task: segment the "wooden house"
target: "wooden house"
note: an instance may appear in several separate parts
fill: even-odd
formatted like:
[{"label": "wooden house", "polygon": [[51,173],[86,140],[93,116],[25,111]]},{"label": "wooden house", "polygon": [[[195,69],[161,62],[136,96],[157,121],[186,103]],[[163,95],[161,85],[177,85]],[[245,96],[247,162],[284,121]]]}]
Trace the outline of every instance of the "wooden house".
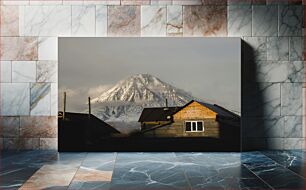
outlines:
[{"label": "wooden house", "polygon": [[222,107],[215,104],[214,105],[193,100],[181,107],[166,107],[144,108],[144,109],[138,121],[141,123],[141,132],[144,136],[151,137],[205,137],[220,138],[221,134],[222,127],[236,127],[236,128],[240,126],[240,117],[237,115]]}]

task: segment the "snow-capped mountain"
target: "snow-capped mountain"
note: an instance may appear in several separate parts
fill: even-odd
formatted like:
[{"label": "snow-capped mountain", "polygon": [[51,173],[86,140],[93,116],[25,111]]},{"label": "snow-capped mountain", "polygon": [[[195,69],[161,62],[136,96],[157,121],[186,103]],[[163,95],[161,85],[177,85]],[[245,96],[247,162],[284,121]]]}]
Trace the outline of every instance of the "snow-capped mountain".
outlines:
[{"label": "snow-capped mountain", "polygon": [[92,99],[91,103],[92,105],[92,113],[101,119],[105,121],[125,121],[123,122],[137,121],[144,107],[160,107],[166,105],[166,98],[168,101],[168,106],[181,106],[193,99],[196,99],[186,92],[158,79],[158,78],[148,74],[139,74],[130,77],[124,80],[119,81],[117,84],[97,97]]}]

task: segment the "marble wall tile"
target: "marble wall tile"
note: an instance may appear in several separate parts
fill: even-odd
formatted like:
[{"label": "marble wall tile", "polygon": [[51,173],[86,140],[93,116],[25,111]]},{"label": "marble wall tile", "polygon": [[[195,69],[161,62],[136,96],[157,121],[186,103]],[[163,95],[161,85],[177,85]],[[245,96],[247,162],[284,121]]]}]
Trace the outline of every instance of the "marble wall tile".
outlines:
[{"label": "marble wall tile", "polygon": [[3,149],[8,150],[17,150],[18,148],[18,144],[19,138],[3,138]]},{"label": "marble wall tile", "polygon": [[0,56],[1,60],[37,60],[38,56],[37,49],[37,38],[35,37],[1,37],[0,40],[0,45],[1,49]]},{"label": "marble wall tile", "polygon": [[38,40],[38,59],[41,60],[58,60],[58,38],[56,37],[39,37]]},{"label": "marble wall tile", "polygon": [[64,0],[30,0],[30,5],[62,5],[63,1]]},{"label": "marble wall tile", "polygon": [[227,17],[228,24],[227,22],[228,28],[228,36],[251,36],[252,28],[252,6],[250,5],[232,5],[228,6],[228,19]]},{"label": "marble wall tile", "polygon": [[83,5],[84,4],[84,0],[61,0],[63,1],[63,5]]},{"label": "marble wall tile", "polygon": [[183,17],[182,19],[183,11],[183,7],[179,5],[175,5],[171,6],[167,6],[167,36],[182,36],[183,34]]},{"label": "marble wall tile", "polygon": [[284,149],[284,138],[267,138],[266,141],[266,148],[272,150],[280,150]]},{"label": "marble wall tile", "polygon": [[12,75],[11,77],[12,72],[11,74],[12,68],[11,61],[0,61],[1,70],[0,71],[1,72],[0,75],[0,82],[11,82],[12,80]]},{"label": "marble wall tile", "polygon": [[150,0],[121,0],[121,5],[149,5],[150,4]]},{"label": "marble wall tile", "polygon": [[280,84],[278,83],[252,83],[254,84],[244,85],[243,88],[243,92],[242,94],[243,98],[242,102],[243,102],[242,112],[244,116],[263,116],[267,117],[272,116],[280,116],[281,106],[280,88]]},{"label": "marble wall tile", "polygon": [[37,82],[57,82],[58,78],[58,65],[57,61],[37,61]]},{"label": "marble wall tile", "polygon": [[303,6],[295,5],[282,5],[280,6],[279,7],[279,36],[302,36],[303,28]]},{"label": "marble wall tile", "polygon": [[285,124],[284,137],[287,138],[302,138],[304,136],[303,129],[303,116],[285,116]]},{"label": "marble wall tile", "polygon": [[17,145],[19,150],[38,150],[39,148],[39,138],[19,138],[18,141],[18,145]]},{"label": "marble wall tile", "polygon": [[246,43],[244,47],[244,59],[247,61],[254,61],[267,60],[267,41],[266,37],[243,37],[245,43]]},{"label": "marble wall tile", "polygon": [[107,36],[107,6],[101,5],[96,5],[96,36],[99,37],[103,36]]},{"label": "marble wall tile", "polygon": [[304,149],[304,139],[302,138],[284,138],[284,148],[285,150],[300,149]]},{"label": "marble wall tile", "polygon": [[84,4],[89,5],[120,5],[121,1],[120,3],[120,0],[84,0]]},{"label": "marble wall tile", "polygon": [[86,6],[72,6],[72,36],[95,36],[95,6],[93,5],[90,5]]},{"label": "marble wall tile", "polygon": [[57,136],[57,117],[53,116],[31,116],[29,117],[21,117],[20,120],[20,137],[29,138],[56,138]]},{"label": "marble wall tile", "polygon": [[291,115],[293,116],[302,115],[303,100],[302,87],[302,83],[284,83],[282,84],[281,85],[281,114],[285,116],[286,115]]},{"label": "marble wall tile", "polygon": [[32,83],[30,89],[31,87],[30,92],[31,96],[30,97],[30,115],[37,116],[50,116],[51,112],[51,84],[49,83]]},{"label": "marble wall tile", "polygon": [[[251,66],[247,72],[255,72],[256,77],[255,81],[258,82],[303,82],[304,78],[304,63],[301,61],[290,62],[288,61],[258,61],[257,63],[256,61],[256,66]],[[250,69],[255,68],[256,68],[256,71]],[[247,69],[248,67],[249,66],[244,67]]]},{"label": "marble wall tile", "polygon": [[1,113],[0,115],[5,116],[14,116],[25,115],[29,115],[30,105],[30,91],[29,84],[27,83],[1,83],[1,95],[0,99],[1,105]]},{"label": "marble wall tile", "polygon": [[289,59],[289,38],[287,37],[268,37],[267,40],[267,60],[286,61],[290,60]]},{"label": "marble wall tile", "polygon": [[29,5],[29,1],[31,0],[2,0],[2,4],[5,5]]},{"label": "marble wall tile", "polygon": [[71,6],[57,6],[52,5],[48,6],[25,6],[24,13],[24,34],[27,36],[71,36],[71,20],[72,22],[71,13]]},{"label": "marble wall tile", "polygon": [[0,123],[1,137],[7,138],[14,137],[18,137],[19,135],[19,128],[20,122],[19,117],[0,117]]},{"label": "marble wall tile", "polygon": [[36,61],[13,61],[12,64],[12,82],[35,82],[36,80]]},{"label": "marble wall tile", "polygon": [[58,84],[56,83],[51,83],[51,116],[57,116],[58,114]]},{"label": "marble wall tile", "polygon": [[205,5],[227,5],[227,0],[202,0],[202,4]]},{"label": "marble wall tile", "polygon": [[227,4],[228,2],[228,5],[251,5],[252,4],[252,0],[243,0],[245,1],[237,0],[228,0]]},{"label": "marble wall tile", "polygon": [[58,147],[58,139],[56,138],[40,138],[40,149],[43,150],[56,150]]},{"label": "marble wall tile", "polygon": [[264,138],[262,137],[269,138],[274,137],[282,138],[284,137],[285,125],[285,118],[281,116],[277,116],[275,117],[261,118],[259,117],[243,118],[243,123],[242,121],[243,126],[242,130],[242,134],[244,138]]},{"label": "marble wall tile", "polygon": [[202,4],[202,0],[173,0],[172,3],[174,5],[200,5]]},{"label": "marble wall tile", "polygon": [[172,0],[151,0],[151,5],[172,5]]},{"label": "marble wall tile", "polygon": [[0,13],[1,23],[1,29],[0,27],[1,33],[0,31],[1,36],[18,36],[19,32],[19,7],[17,6],[1,6],[0,9],[1,9]]},{"label": "marble wall tile", "polygon": [[166,36],[166,15],[167,9],[166,11],[166,6],[142,6],[141,9],[141,35],[144,36]]},{"label": "marble wall tile", "polygon": [[141,23],[140,16],[140,6],[109,6],[108,9],[108,36],[140,36],[140,21]]},{"label": "marble wall tile", "polygon": [[303,49],[304,51],[304,43],[303,45],[304,40],[303,37],[290,37],[289,42],[290,43],[289,48],[290,46],[289,55],[289,59],[293,61],[300,61],[304,60]]},{"label": "marble wall tile", "polygon": [[277,5],[254,5],[253,8],[252,30],[252,35],[255,36],[277,36],[278,34],[278,9]]},{"label": "marble wall tile", "polygon": [[227,7],[225,6],[186,6],[184,7],[183,18],[183,30],[184,36],[204,36],[208,37],[219,36],[227,36]]}]

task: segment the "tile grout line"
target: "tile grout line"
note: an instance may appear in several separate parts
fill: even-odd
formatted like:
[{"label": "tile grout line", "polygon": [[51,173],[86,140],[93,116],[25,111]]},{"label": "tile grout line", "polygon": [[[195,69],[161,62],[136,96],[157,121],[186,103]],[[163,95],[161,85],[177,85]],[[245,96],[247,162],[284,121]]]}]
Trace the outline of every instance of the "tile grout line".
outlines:
[{"label": "tile grout line", "polygon": [[[190,190],[192,190],[193,189],[189,179],[188,176],[183,168],[180,169],[183,174],[188,185]],[[175,156],[175,160],[178,162],[180,161],[178,160],[176,152],[173,152],[174,156]]]},{"label": "tile grout line", "polygon": [[87,157],[88,156],[88,152],[86,152],[86,156],[84,156],[84,158],[78,167],[76,171],[69,184],[66,190],[68,190],[74,179],[76,175],[83,163]]},{"label": "tile grout line", "polygon": [[115,166],[117,162],[118,156],[118,152],[113,152],[116,154],[113,166],[112,175],[109,185],[109,188],[107,189],[111,189],[112,184],[113,180],[113,175],[115,170]]}]

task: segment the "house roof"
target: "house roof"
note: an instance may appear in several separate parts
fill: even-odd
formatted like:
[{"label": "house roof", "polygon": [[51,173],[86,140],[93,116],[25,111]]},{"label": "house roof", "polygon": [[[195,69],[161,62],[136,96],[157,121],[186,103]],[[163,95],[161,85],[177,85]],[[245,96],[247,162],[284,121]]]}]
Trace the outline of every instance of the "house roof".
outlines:
[{"label": "house roof", "polygon": [[167,116],[171,116],[183,109],[191,104],[191,103],[196,102],[213,111],[219,116],[226,117],[239,117],[239,116],[224,108],[215,104],[211,104],[192,100],[185,105],[180,107],[167,107],[169,109],[165,109],[166,107],[158,107],[148,108],[144,108],[142,113],[139,119],[139,122],[150,121],[168,121],[171,119],[167,119]]}]

